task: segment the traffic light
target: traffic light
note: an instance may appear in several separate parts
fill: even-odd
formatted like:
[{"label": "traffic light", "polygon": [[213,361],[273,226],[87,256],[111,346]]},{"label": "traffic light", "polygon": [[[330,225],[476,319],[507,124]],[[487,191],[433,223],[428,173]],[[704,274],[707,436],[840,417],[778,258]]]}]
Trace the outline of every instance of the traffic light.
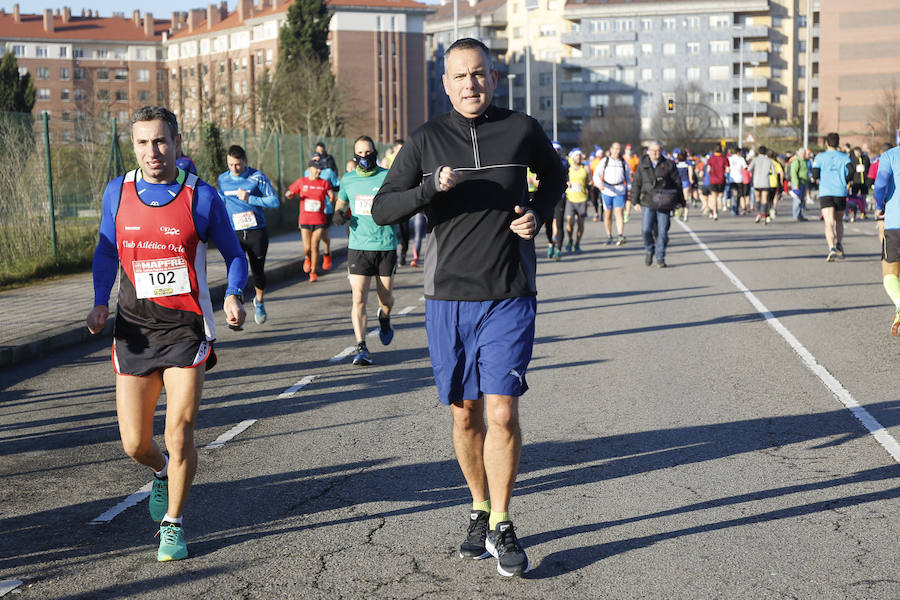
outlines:
[{"label": "traffic light", "polygon": [[675,99],[672,97],[668,97],[666,100],[666,112],[669,113],[674,113],[676,112],[675,105]]}]

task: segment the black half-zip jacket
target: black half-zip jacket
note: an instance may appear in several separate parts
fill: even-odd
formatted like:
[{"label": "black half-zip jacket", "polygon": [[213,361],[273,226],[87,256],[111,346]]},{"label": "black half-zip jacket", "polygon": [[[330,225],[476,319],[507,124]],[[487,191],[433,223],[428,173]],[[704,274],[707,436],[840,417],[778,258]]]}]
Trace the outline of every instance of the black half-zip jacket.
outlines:
[{"label": "black half-zip jacket", "polygon": [[[536,256],[533,240],[524,240],[510,230],[509,225],[518,216],[513,209],[520,206],[535,213],[538,227],[553,216],[553,210],[565,188],[565,172],[548,138],[536,120],[523,114],[491,106],[479,118],[468,119],[454,110],[434,118],[413,132],[403,145],[373,202],[372,215],[377,224],[385,225],[403,222],[420,210],[425,212],[431,237],[426,247],[424,265],[425,297],[431,299],[477,301],[536,295]],[[460,173],[456,186],[447,192],[438,191],[437,178],[442,166],[449,166]],[[531,168],[540,182],[533,199],[529,202],[525,168]]]}]

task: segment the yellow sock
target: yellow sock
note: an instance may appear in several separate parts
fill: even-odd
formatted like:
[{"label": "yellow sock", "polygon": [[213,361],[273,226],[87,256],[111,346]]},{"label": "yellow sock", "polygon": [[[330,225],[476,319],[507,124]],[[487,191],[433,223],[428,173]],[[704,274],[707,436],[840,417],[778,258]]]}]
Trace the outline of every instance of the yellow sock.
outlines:
[{"label": "yellow sock", "polygon": [[900,278],[896,275],[886,275],[883,279],[883,284],[886,291],[889,296],[894,303],[896,308],[900,308]]},{"label": "yellow sock", "polygon": [[497,512],[491,511],[489,519],[489,527],[492,531],[496,526],[499,523],[510,520],[509,513],[507,512]]},{"label": "yellow sock", "polygon": [[491,504],[489,499],[481,502],[474,502],[473,500],[472,509],[473,511],[477,511],[490,512],[491,508]]}]

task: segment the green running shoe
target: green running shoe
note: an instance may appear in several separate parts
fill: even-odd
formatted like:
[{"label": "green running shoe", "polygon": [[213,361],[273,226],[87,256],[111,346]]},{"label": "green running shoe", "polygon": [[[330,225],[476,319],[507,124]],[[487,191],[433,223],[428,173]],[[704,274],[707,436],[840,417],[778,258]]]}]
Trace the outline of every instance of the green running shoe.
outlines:
[{"label": "green running shoe", "polygon": [[157,556],[158,562],[163,562],[183,559],[188,557],[187,545],[184,539],[184,534],[182,526],[165,522],[161,526],[157,535],[161,538]]},{"label": "green running shoe", "polygon": [[148,501],[150,515],[153,521],[157,522],[161,522],[167,512],[168,506],[168,482],[167,478],[160,479],[154,476],[152,487]]}]

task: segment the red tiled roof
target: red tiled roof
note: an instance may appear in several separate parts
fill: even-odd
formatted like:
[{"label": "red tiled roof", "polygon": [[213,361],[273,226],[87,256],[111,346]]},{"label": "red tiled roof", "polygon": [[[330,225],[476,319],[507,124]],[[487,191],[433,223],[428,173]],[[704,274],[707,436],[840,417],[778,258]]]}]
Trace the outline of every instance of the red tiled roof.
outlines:
[{"label": "red tiled roof", "polygon": [[64,23],[62,16],[53,16],[54,32],[44,31],[43,14],[21,14],[21,23],[15,23],[12,13],[0,14],[0,38],[14,39],[79,40],[160,42],[163,32],[169,31],[170,20],[154,19],[154,34],[151,38],[145,35],[143,27],[136,25],[132,19],[117,17],[84,17],[72,15],[68,23]]},{"label": "red tiled roof", "polygon": [[[327,5],[335,7],[351,6],[356,7],[398,9],[412,9],[418,11],[430,11],[434,9],[430,6],[414,0],[325,0]],[[206,19],[202,20],[191,32],[185,27],[172,34],[169,38],[184,38],[197,35],[203,35],[213,32],[222,31],[237,27],[241,24],[238,11],[234,10],[214,26],[208,28]],[[253,19],[287,12],[289,7],[296,0],[285,0],[276,7],[253,12]]]}]

